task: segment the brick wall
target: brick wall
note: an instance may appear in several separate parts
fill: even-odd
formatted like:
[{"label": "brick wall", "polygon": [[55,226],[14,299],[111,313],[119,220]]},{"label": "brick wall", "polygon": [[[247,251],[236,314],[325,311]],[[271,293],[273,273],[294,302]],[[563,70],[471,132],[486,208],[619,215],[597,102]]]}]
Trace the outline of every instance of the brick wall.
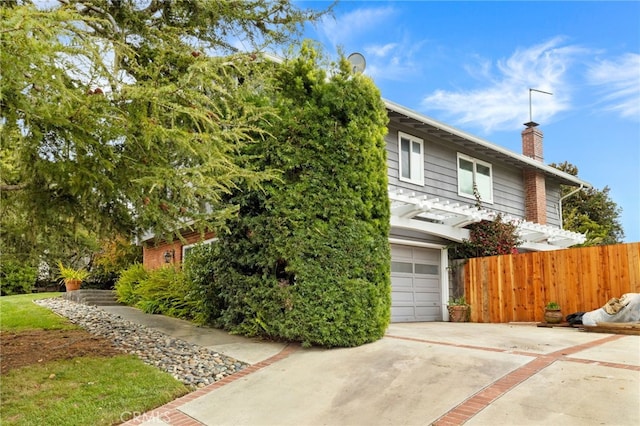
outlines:
[{"label": "brick wall", "polygon": [[175,240],[171,242],[160,242],[156,244],[152,241],[143,243],[143,265],[148,269],[156,269],[167,264],[164,254],[168,252],[173,254],[170,264],[176,264],[178,265],[182,263],[182,246],[192,244],[209,239],[214,238],[215,234],[212,232],[208,232],[203,237],[198,233],[191,233],[182,235],[187,242],[183,244],[180,240]]}]

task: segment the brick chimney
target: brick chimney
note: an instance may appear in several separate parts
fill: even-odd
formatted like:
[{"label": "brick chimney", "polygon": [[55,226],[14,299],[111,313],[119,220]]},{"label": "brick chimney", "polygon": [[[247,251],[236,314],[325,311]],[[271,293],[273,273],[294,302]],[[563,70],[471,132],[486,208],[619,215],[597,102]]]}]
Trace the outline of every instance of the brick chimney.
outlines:
[{"label": "brick chimney", "polygon": [[[535,169],[525,169],[523,173],[524,180],[525,200],[525,220],[541,224],[546,224],[546,193],[545,178],[543,173]],[[543,161],[543,132],[537,128],[538,124],[534,122],[524,123],[527,128],[522,131],[522,147],[523,155],[530,157],[542,163]]]}]

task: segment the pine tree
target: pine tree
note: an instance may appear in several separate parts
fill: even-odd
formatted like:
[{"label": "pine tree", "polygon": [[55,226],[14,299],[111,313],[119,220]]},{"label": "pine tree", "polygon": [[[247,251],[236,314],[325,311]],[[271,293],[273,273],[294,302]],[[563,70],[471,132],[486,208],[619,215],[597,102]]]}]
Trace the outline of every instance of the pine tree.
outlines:
[{"label": "pine tree", "polygon": [[[237,212],[237,207],[219,202],[240,182],[253,188],[276,175],[270,170],[251,170],[239,165],[235,158],[244,147],[264,138],[267,125],[277,119],[273,106],[253,102],[255,88],[267,87],[271,82],[258,52],[262,47],[291,41],[302,24],[319,16],[316,12],[299,10],[287,1],[234,2],[103,0],[59,0],[60,6],[45,11],[26,2],[4,2],[0,8],[0,133],[2,150],[0,154],[0,183],[3,245],[12,244],[3,251],[32,256],[79,229],[98,235],[120,232],[129,235],[150,231],[169,238],[176,228],[188,224],[199,230],[215,225]],[[247,52],[239,52],[232,47],[235,42],[245,45]]]}]

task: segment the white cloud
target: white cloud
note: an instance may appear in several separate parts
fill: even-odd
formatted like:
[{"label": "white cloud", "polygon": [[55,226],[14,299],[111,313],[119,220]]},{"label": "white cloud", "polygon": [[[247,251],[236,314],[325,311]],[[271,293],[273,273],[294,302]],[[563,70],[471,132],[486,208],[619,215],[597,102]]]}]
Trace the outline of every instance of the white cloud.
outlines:
[{"label": "white cloud", "polygon": [[[405,35],[396,37],[401,39],[394,39],[394,32],[389,30],[394,27],[393,20],[398,11],[389,5],[384,7],[362,7],[336,17],[327,16],[323,18],[317,28],[317,32],[320,37],[327,40],[326,46],[330,48],[339,46],[343,47],[347,55],[356,50],[364,54],[367,63],[365,74],[376,80],[410,81],[419,75],[420,65],[416,60],[416,54],[424,43],[411,40]],[[371,39],[376,39],[372,44]]]},{"label": "white cloud", "polygon": [[464,69],[470,76],[474,78],[482,81],[487,79],[491,79],[491,69],[493,65],[491,61],[485,58],[475,55],[476,62],[472,64],[468,64],[464,65]]},{"label": "white cloud", "polygon": [[622,117],[640,119],[640,54],[629,53],[612,60],[603,60],[596,63],[588,70],[587,77],[588,82],[593,85],[598,86],[602,89],[603,96],[602,101],[605,105],[605,109],[619,113]]},{"label": "white cloud", "polygon": [[396,43],[388,43],[384,45],[371,45],[365,47],[365,51],[368,55],[380,57],[384,57],[399,45]]},{"label": "white cloud", "polygon": [[573,60],[588,51],[578,46],[561,46],[562,38],[555,38],[546,42],[524,49],[519,49],[506,60],[499,60],[494,66],[485,59],[479,58],[477,64],[465,67],[468,73],[486,87],[478,89],[452,91],[438,90],[427,96],[423,101],[423,108],[430,110],[442,110],[459,124],[465,124],[482,128],[487,133],[493,130],[509,130],[521,128],[523,121],[529,121],[529,87],[554,94],[553,96],[537,93],[532,93],[532,119],[538,122],[549,122],[556,114],[571,108],[571,88],[567,75],[569,67]]},{"label": "white cloud", "polygon": [[364,72],[375,80],[414,81],[419,77],[422,68],[422,64],[418,61],[419,53],[425,42],[415,42],[405,35],[401,41],[388,43],[383,45],[369,45],[364,48],[364,52],[367,59],[367,70]]},{"label": "white cloud", "polygon": [[387,23],[390,15],[395,11],[390,7],[383,7],[381,8],[363,8],[354,10],[339,17],[326,16],[320,21],[318,30],[329,42],[332,48],[341,45],[347,47],[352,40],[362,35],[378,29]]}]

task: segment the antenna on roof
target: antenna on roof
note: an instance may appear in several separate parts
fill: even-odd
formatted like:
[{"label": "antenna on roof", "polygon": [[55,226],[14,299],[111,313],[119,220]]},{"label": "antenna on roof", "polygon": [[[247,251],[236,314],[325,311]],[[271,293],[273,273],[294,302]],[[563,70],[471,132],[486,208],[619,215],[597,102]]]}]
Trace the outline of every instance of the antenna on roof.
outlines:
[{"label": "antenna on roof", "polygon": [[553,93],[531,88],[529,88],[529,118],[530,118],[529,122],[524,124],[525,126],[530,127],[534,127],[538,126],[538,123],[535,123],[532,119],[532,98],[531,94],[533,91],[549,95],[553,95]]}]

